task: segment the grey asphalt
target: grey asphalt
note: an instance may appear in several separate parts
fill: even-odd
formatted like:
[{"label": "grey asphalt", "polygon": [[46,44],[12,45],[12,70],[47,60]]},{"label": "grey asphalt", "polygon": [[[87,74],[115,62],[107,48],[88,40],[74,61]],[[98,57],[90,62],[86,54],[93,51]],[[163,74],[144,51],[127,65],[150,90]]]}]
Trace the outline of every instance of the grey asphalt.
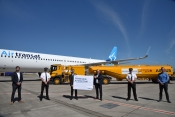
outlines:
[{"label": "grey asphalt", "polygon": [[[133,94],[130,101],[126,101],[127,93],[127,81],[116,81],[115,79],[108,85],[103,85],[103,99],[102,101],[94,99],[95,95],[95,89],[88,91],[78,91],[78,100],[72,99],[74,100],[69,100],[70,94],[70,88],[69,84],[56,85],[50,84],[49,91],[49,95],[51,100],[46,100],[40,101],[38,97],[40,94],[41,86],[41,82],[36,75],[24,75],[24,80],[22,84],[22,99],[25,103],[20,103],[16,101],[13,105],[10,105],[10,101],[12,89],[11,81],[9,76],[0,76],[0,117],[41,117],[45,116],[50,117],[154,117],[175,117],[175,81],[171,81],[168,91],[169,93],[170,99],[172,103],[167,103],[164,92],[163,93],[163,98],[162,102],[157,102],[159,95],[159,85],[150,81],[146,81],[137,80],[137,90],[138,102],[133,99]],[[17,91],[15,95],[17,98]]]}]

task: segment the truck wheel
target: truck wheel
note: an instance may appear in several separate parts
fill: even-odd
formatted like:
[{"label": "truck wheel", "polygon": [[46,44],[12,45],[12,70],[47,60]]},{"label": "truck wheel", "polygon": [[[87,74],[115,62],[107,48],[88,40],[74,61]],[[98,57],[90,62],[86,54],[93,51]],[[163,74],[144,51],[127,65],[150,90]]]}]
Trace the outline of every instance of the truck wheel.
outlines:
[{"label": "truck wheel", "polygon": [[170,82],[170,78],[168,82],[169,84]]},{"label": "truck wheel", "polygon": [[61,82],[60,78],[55,78],[54,80],[54,84],[58,85],[58,84],[62,83]]},{"label": "truck wheel", "polygon": [[158,80],[156,79],[152,79],[153,84],[154,83],[158,83]]},{"label": "truck wheel", "polygon": [[124,79],[117,79],[117,81],[122,81]]},{"label": "truck wheel", "polygon": [[107,78],[103,78],[103,84],[108,84],[109,83],[109,79]]}]

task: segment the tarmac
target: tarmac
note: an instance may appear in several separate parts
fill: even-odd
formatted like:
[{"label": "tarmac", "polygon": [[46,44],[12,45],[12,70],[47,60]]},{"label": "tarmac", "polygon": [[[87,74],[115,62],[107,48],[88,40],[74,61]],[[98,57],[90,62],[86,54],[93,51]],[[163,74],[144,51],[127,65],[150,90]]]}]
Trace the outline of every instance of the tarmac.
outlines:
[{"label": "tarmac", "polygon": [[[10,103],[12,89],[11,76],[0,76],[0,117],[41,117],[45,116],[46,117],[154,117],[175,117],[175,81],[171,81],[168,87],[169,96],[172,103],[167,103],[164,91],[163,94],[163,100],[160,102],[156,102],[159,98],[159,87],[158,83],[152,83],[151,81],[141,80],[137,80],[137,96],[139,101],[135,101],[133,98],[133,93],[131,93],[131,100],[126,101],[127,95],[127,81],[116,81],[114,78],[111,83],[107,85],[103,85],[103,99],[102,101],[95,99],[95,89],[90,91],[82,90],[78,90],[78,100],[74,99],[70,101],[70,85],[68,84],[55,85],[50,82],[49,91],[49,96],[51,100],[42,99],[44,100],[40,101],[39,98],[41,87],[41,82],[36,75],[24,75],[24,80],[22,84],[22,99],[25,103],[20,103],[17,101],[11,106]],[[17,100],[17,90],[15,96]]]}]

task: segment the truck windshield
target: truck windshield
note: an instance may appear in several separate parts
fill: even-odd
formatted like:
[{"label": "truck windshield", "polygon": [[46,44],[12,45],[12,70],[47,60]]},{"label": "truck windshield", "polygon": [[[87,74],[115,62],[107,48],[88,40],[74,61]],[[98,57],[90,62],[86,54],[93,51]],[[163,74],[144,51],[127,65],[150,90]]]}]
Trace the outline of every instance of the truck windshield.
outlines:
[{"label": "truck windshield", "polygon": [[51,66],[51,72],[54,71],[58,70],[57,69],[57,66]]}]

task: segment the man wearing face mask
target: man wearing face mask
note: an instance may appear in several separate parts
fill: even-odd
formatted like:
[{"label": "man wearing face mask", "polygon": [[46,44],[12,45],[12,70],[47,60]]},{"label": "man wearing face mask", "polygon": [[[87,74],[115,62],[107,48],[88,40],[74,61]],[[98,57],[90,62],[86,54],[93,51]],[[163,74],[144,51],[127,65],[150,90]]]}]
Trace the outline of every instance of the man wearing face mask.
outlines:
[{"label": "man wearing face mask", "polygon": [[20,99],[22,99],[21,96],[21,90],[23,78],[23,75],[20,71],[20,67],[18,66],[16,66],[16,71],[13,73],[11,77],[12,81],[12,90],[11,101],[10,105],[11,103],[11,105],[14,104],[14,100],[15,102],[14,97],[16,90],[17,88],[18,90],[18,102],[22,103],[24,102]]},{"label": "man wearing face mask", "polygon": [[136,82],[137,78],[136,74],[132,73],[133,69],[131,68],[129,68],[129,72],[126,77],[126,79],[128,82],[128,98],[126,99],[127,101],[130,100],[131,94],[131,88],[132,88],[135,101],[138,101],[136,91],[136,85],[135,80]]},{"label": "man wearing face mask", "polygon": [[158,74],[159,90],[160,88],[159,98],[158,102],[160,102],[162,99],[162,93],[163,89],[164,89],[166,96],[167,102],[170,103],[172,102],[169,100],[168,87],[169,76],[168,75],[165,71],[165,68],[163,67],[161,67],[161,73]]},{"label": "man wearing face mask", "polygon": [[46,88],[46,99],[49,100],[50,100],[48,92],[49,88],[49,82],[51,77],[49,73],[47,72],[48,70],[47,66],[46,68],[45,66],[44,71],[41,75],[41,79],[42,81],[41,86],[41,90],[40,101],[42,101],[44,88]]},{"label": "man wearing face mask", "polygon": [[103,79],[101,74],[99,70],[98,71],[97,69],[96,74],[94,74],[94,83],[96,91],[96,99],[99,99],[99,90],[100,92],[100,99],[102,102],[102,79]]},{"label": "man wearing face mask", "polygon": [[[73,90],[74,92],[73,85],[74,79],[74,75],[77,75],[74,73],[74,69],[72,69],[71,72],[70,77],[69,75],[71,89],[71,95],[70,100],[72,100],[73,96]],[[75,99],[78,100],[77,93],[77,89],[75,89]]]}]

